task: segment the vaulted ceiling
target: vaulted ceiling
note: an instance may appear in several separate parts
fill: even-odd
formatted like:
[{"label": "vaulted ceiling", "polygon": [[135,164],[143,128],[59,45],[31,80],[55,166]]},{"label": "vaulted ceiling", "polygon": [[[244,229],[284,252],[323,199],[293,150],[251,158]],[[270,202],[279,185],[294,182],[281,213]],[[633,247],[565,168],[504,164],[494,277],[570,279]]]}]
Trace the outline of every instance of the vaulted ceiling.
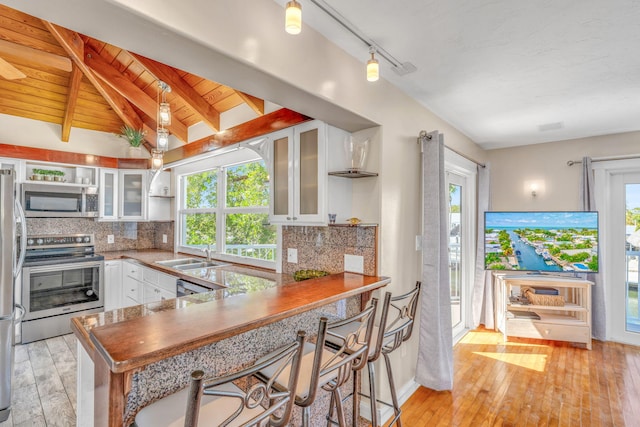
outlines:
[{"label": "vaulted ceiling", "polygon": [[157,111],[160,94],[159,81],[163,81],[172,87],[165,98],[171,105],[172,123],[168,128],[171,134],[183,142],[188,143],[188,127],[201,122],[210,128],[212,134],[220,130],[220,114],[245,103],[259,116],[264,115],[264,100],[158,62],[12,9],[0,4],[0,113],[38,120],[61,125],[60,141],[68,141],[71,127],[114,133],[119,133],[123,124],[146,131],[146,146],[150,148],[156,145]]}]

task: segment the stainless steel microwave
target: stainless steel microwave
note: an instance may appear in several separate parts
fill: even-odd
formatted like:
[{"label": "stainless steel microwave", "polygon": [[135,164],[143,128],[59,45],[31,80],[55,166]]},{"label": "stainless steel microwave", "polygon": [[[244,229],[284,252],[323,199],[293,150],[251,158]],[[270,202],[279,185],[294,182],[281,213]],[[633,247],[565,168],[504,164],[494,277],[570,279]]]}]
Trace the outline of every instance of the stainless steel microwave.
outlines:
[{"label": "stainless steel microwave", "polygon": [[26,217],[97,217],[98,213],[98,199],[97,188],[93,187],[66,186],[32,183],[22,183],[22,203]]}]

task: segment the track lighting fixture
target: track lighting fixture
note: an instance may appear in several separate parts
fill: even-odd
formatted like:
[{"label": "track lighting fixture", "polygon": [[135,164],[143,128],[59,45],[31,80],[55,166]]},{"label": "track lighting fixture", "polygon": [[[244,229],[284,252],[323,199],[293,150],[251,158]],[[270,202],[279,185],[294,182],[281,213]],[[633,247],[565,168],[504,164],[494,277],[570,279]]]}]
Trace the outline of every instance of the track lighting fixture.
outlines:
[{"label": "track lighting fixture", "polygon": [[302,19],[301,4],[295,0],[292,0],[287,3],[286,7],[285,20],[285,29],[287,33],[295,35],[301,32],[302,23]]},{"label": "track lighting fixture", "polygon": [[371,57],[367,62],[366,71],[367,80],[371,82],[376,82],[379,78],[379,63],[377,59],[375,59],[375,54],[376,50],[372,45],[369,50]]}]

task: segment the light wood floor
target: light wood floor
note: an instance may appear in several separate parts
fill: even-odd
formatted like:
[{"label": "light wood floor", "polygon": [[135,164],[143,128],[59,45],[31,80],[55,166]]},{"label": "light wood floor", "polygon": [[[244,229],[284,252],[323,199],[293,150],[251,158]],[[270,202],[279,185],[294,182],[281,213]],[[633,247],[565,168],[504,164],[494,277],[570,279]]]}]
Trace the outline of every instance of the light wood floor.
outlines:
[{"label": "light wood floor", "polygon": [[436,426],[640,426],[640,347],[607,342],[594,341],[592,351],[561,342],[521,339],[511,339],[504,344],[501,334],[479,329],[468,334],[454,349],[454,386],[452,392],[437,392],[421,387],[403,406],[403,423],[404,427]]},{"label": "light wood floor", "polygon": [[70,334],[22,345],[16,345],[15,350],[15,367],[12,382],[12,408],[8,421],[0,423],[0,427],[47,426],[74,427],[76,423],[75,415],[76,401],[76,338]]}]

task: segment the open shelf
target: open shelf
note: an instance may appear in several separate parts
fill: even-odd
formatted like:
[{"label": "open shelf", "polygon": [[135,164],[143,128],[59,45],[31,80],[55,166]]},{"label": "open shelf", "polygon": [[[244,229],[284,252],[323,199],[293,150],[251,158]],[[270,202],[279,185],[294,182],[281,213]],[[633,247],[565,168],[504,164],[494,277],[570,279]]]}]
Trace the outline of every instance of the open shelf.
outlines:
[{"label": "open shelf", "polygon": [[336,171],[327,173],[331,176],[334,176],[346,178],[356,178],[375,177],[379,174],[374,172],[358,171],[347,170],[345,171]]}]

